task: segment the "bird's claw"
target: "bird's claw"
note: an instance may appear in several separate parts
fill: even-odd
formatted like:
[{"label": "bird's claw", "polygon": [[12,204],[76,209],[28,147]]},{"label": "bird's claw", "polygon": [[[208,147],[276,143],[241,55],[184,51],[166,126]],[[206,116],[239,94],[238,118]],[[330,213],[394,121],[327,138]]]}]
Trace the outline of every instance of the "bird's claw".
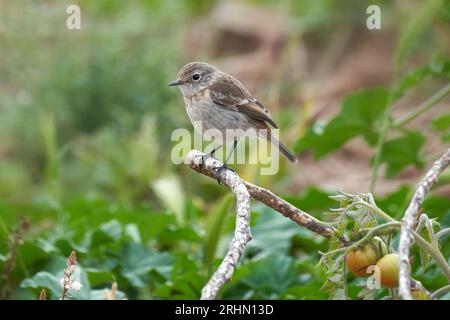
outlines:
[{"label": "bird's claw", "polygon": [[211,156],[212,158],[211,154],[205,154],[201,156],[200,159],[199,164],[199,168],[202,169],[204,167],[206,159],[210,158]]},{"label": "bird's claw", "polygon": [[201,169],[203,168],[205,164],[205,160],[209,158],[214,158],[215,152],[215,150],[213,150],[213,151],[207,154],[203,154],[201,157],[201,159],[199,163],[200,170]]},{"label": "bird's claw", "polygon": [[230,170],[230,171],[234,172],[234,170],[228,167],[227,164],[224,163],[222,166],[214,168],[214,177],[217,181],[220,186],[221,183],[220,178],[219,176],[222,171],[226,170]]}]

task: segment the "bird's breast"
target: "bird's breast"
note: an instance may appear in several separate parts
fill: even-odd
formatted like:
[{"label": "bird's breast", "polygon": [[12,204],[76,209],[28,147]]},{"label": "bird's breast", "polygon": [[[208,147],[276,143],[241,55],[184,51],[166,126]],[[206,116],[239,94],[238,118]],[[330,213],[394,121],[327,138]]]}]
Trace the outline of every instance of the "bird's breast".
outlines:
[{"label": "bird's breast", "polygon": [[193,97],[185,97],[186,110],[189,118],[197,132],[209,139],[218,140],[226,140],[226,142],[233,141],[234,136],[241,136],[243,135],[241,131],[245,131],[254,127],[253,123],[245,114],[217,105],[207,96]]}]

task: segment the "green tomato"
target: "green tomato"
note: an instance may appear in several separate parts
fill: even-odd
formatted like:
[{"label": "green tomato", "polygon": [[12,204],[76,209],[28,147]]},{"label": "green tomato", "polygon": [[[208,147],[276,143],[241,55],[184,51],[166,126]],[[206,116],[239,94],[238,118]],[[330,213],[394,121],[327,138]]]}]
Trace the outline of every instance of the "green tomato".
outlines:
[{"label": "green tomato", "polygon": [[378,261],[376,265],[379,269],[380,275],[380,281],[381,285],[387,288],[395,288],[398,286],[399,272],[399,256],[396,254],[387,254]]}]

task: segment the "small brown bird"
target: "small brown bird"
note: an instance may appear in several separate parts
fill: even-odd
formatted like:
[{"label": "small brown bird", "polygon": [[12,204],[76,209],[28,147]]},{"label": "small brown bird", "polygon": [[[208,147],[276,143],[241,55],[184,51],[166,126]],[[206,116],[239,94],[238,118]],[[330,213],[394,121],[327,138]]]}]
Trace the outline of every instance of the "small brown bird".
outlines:
[{"label": "small brown bird", "polygon": [[[210,152],[207,156],[214,156],[215,151],[222,147],[224,143],[233,141],[233,148],[223,166],[217,170],[217,174],[227,167],[227,163],[243,133],[250,129],[257,130],[259,138],[267,140],[276,145],[283,154],[292,162],[296,162],[296,156],[272,135],[269,125],[278,128],[267,109],[256,99],[249,92],[239,80],[207,63],[199,62],[191,62],[182,67],[177,76],[177,80],[170,83],[169,86],[179,86],[185,102],[187,113],[196,130],[203,136],[211,137],[221,145]],[[207,134],[212,131],[221,133],[218,135]]]}]

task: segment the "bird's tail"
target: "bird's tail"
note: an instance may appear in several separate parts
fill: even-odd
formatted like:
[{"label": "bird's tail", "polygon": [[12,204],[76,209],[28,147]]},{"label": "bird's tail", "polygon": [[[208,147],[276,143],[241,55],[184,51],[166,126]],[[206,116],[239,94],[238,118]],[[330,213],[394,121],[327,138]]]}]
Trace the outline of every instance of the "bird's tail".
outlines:
[{"label": "bird's tail", "polygon": [[272,135],[270,130],[266,130],[267,133],[260,136],[266,140],[270,141],[273,144],[277,146],[278,146],[280,152],[287,157],[290,161],[294,163],[297,162],[297,159],[295,155],[282,143],[276,137]]}]

